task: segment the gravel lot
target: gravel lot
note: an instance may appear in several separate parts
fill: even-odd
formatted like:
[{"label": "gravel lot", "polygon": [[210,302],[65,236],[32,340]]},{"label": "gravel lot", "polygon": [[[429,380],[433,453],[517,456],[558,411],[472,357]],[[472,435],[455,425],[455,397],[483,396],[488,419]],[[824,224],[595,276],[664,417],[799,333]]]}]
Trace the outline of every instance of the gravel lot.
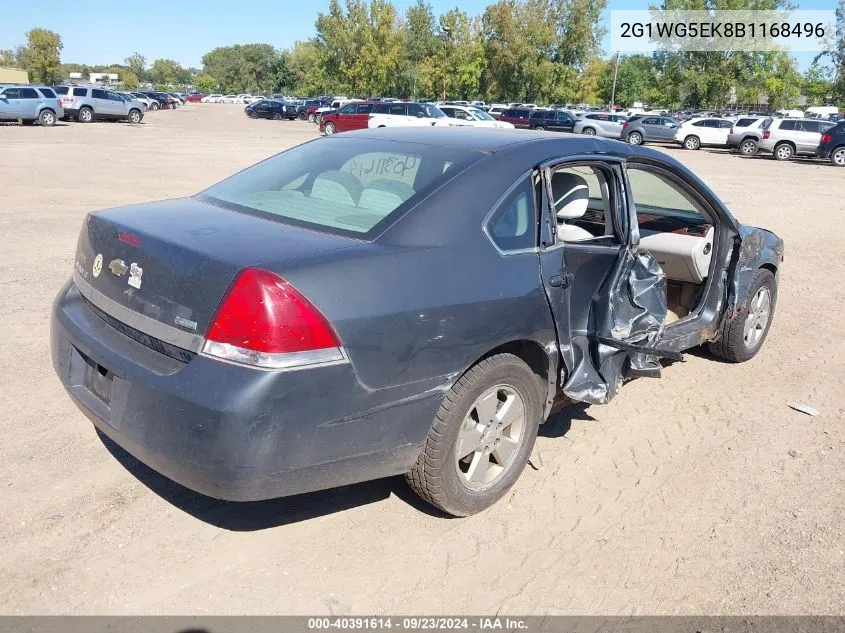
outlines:
[{"label": "gravel lot", "polygon": [[[567,409],[541,428],[535,469],[528,468],[510,496],[486,513],[464,520],[443,519],[418,503],[399,478],[269,502],[240,505],[206,499],[165,480],[102,440],[64,393],[50,366],[48,344],[50,302],[70,273],[76,239],[87,210],[192,193],[283,148],[315,136],[313,124],[248,120],[239,106],[193,104],[176,111],[150,113],[138,127],[122,123],[66,124],[49,129],[0,125],[0,280],[5,296],[0,305],[0,429],[0,612],[7,614],[222,613],[418,613],[617,614],[668,613],[845,614],[845,346],[843,342],[845,170],[809,161],[778,163],[769,158],[747,159],[717,151],[669,151],[701,174],[743,222],[772,228],[787,241],[776,320],[761,354],[746,364],[730,366],[694,352],[666,369],[661,380],[640,379],[627,385],[610,405]],[[822,412],[814,418],[787,408],[787,402],[806,402]]]}]

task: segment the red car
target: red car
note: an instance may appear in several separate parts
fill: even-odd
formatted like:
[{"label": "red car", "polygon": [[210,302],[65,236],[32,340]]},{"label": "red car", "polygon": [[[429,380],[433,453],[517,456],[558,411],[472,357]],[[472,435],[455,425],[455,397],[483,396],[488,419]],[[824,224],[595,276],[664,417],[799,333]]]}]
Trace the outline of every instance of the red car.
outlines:
[{"label": "red car", "polygon": [[200,93],[192,93],[187,95],[186,100],[188,102],[200,102],[202,98],[207,95]]},{"label": "red car", "polygon": [[321,119],[319,126],[320,132],[330,135],[339,132],[362,129],[366,129],[368,126],[369,115],[375,105],[381,102],[365,101],[350,102],[344,106],[338,111],[334,111],[324,115]]},{"label": "red car", "polygon": [[529,128],[529,119],[531,110],[522,108],[513,108],[503,111],[497,120],[511,123],[517,128]]}]

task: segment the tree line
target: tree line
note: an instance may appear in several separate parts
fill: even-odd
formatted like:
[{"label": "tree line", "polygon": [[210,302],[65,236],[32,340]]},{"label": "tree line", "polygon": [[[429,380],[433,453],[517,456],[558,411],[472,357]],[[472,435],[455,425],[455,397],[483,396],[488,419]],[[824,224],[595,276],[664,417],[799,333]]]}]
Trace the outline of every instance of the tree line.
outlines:
[{"label": "tree line", "polygon": [[[476,16],[456,7],[436,17],[428,0],[417,0],[403,13],[389,0],[331,0],[327,12],[317,14],[314,36],[282,50],[261,42],[217,48],[202,56],[202,69],[184,68],[175,60],[157,59],[150,64],[137,52],[119,64],[103,67],[60,63],[61,37],[49,31],[35,28],[27,34],[27,43],[14,51],[0,51],[0,65],[19,65],[29,70],[34,80],[49,82],[65,79],[68,72],[116,72],[127,89],[146,83],[163,86],[191,85],[201,92],[316,94],[347,94],[353,96],[440,97],[444,94],[450,99],[552,103],[608,103],[614,94],[616,103],[626,107],[638,101],[671,108],[720,106],[730,103],[755,104],[765,94],[770,108],[790,107],[802,93],[813,104],[845,102],[845,0],[839,0],[837,34],[804,74],[799,72],[795,60],[785,52],[665,52],[604,58],[600,46],[604,34],[600,19],[608,0],[497,0]],[[662,0],[661,9],[784,9],[789,0]]]}]

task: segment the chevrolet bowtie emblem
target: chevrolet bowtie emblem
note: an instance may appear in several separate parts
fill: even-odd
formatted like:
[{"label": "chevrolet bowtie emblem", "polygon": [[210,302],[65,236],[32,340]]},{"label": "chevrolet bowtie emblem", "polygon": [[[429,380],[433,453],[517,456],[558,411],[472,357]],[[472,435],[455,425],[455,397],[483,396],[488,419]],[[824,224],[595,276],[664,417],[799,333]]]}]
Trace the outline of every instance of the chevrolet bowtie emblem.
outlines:
[{"label": "chevrolet bowtie emblem", "polygon": [[109,268],[113,275],[119,277],[124,275],[128,269],[128,267],[123,260],[118,259],[114,259],[109,263]]}]

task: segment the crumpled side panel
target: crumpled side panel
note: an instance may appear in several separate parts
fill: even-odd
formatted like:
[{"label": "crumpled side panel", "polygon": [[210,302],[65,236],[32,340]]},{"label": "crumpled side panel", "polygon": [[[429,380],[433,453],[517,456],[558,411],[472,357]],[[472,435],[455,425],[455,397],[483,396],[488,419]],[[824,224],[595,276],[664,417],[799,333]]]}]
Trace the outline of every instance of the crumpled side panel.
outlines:
[{"label": "crumpled side panel", "polygon": [[[609,330],[609,338],[639,345],[655,346],[664,331],[667,309],[667,303],[663,270],[655,259],[647,252],[634,254],[626,251],[608,286],[610,294],[609,301],[603,297],[592,308],[600,313],[594,314],[594,322],[600,332]],[[660,367],[656,357],[640,353],[627,353],[605,344],[598,344],[592,356],[589,339],[580,337],[572,342],[575,353],[575,365],[563,389],[564,393],[574,400],[603,405],[615,396],[623,381],[626,357],[630,359],[630,368],[636,370],[654,370]],[[609,313],[600,314],[609,307]]]}]

